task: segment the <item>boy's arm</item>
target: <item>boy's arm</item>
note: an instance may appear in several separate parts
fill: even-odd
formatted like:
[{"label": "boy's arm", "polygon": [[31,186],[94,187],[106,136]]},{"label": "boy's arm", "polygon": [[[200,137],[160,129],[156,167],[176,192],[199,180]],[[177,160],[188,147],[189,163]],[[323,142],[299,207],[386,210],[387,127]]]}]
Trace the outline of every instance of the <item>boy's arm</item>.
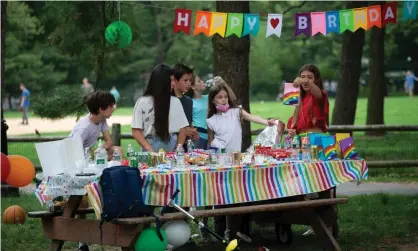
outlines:
[{"label": "boy's arm", "polygon": [[251,114],[247,112],[243,109],[241,109],[242,111],[242,118],[247,121],[252,122],[263,125],[270,126],[274,125],[277,123],[273,120],[269,120],[262,118],[259,116]]},{"label": "boy's arm", "polygon": [[153,152],[153,148],[152,147],[145,138],[144,135],[143,130],[138,128],[132,128],[132,135],[136,141],[140,144],[143,149],[149,152]]},{"label": "boy's arm", "polygon": [[102,133],[104,138],[105,143],[104,144],[104,148],[107,150],[111,148],[112,146],[112,140],[108,129],[107,131],[103,131]]},{"label": "boy's arm", "polygon": [[[177,141],[177,143],[176,148],[178,144],[183,146],[186,140],[187,135],[187,131],[186,133],[188,127],[185,127],[181,129],[180,130],[178,134]],[[174,150],[176,150],[175,148]]]}]

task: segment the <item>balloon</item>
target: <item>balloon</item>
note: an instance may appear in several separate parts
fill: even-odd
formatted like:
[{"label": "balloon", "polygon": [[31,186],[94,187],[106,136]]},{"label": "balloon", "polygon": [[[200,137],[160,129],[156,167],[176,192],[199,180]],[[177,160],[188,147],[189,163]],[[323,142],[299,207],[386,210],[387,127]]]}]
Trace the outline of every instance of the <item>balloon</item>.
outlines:
[{"label": "balloon", "polygon": [[135,244],[135,251],[165,251],[165,249],[167,245],[167,236],[164,230],[165,229],[160,229],[162,235],[164,240],[162,242],[158,236],[157,231],[158,230],[154,227],[151,228],[147,228],[142,231],[140,235]]},{"label": "balloon", "polygon": [[236,249],[238,246],[238,241],[239,240],[235,239],[231,241],[227,246],[225,250],[226,251],[231,251],[236,250]]},{"label": "balloon", "polygon": [[105,37],[109,44],[110,44],[119,48],[124,48],[128,46],[131,43],[132,39],[132,33],[130,28],[129,25],[122,21],[115,21],[108,25],[105,32]]},{"label": "balloon", "polygon": [[171,221],[164,224],[162,228],[164,229],[167,235],[168,243],[169,244],[175,247],[178,247],[184,245],[189,240],[191,235],[191,231],[190,227],[188,223],[182,220],[177,220],[179,221]]},{"label": "balloon", "polygon": [[23,187],[31,183],[35,176],[35,169],[33,164],[30,160],[25,157],[17,155],[10,155],[8,156],[11,166],[11,168],[10,173],[5,182],[12,186],[17,187]]},{"label": "balloon", "polygon": [[7,156],[3,153],[1,153],[1,182],[4,182],[6,180],[10,173],[11,167],[10,162]]}]

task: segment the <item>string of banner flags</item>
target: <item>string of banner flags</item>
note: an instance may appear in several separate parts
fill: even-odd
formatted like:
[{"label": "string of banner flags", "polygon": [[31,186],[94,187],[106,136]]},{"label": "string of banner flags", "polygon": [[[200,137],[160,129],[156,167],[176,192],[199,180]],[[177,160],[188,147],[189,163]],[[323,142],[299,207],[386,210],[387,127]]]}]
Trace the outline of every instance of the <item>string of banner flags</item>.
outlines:
[{"label": "string of banner flags", "polygon": [[[353,32],[361,28],[367,30],[375,26],[380,28],[385,26],[389,23],[397,24],[397,2],[384,3],[385,4],[353,9],[346,9],[337,11],[297,13],[295,13],[295,37],[301,34],[308,36],[314,36],[319,33],[320,34],[326,35],[332,32],[339,34],[343,33],[348,30]],[[241,37],[248,35],[257,36],[260,28],[260,14],[248,13],[226,13],[203,11],[197,11],[194,26],[193,35],[203,34],[209,37],[218,34],[222,37],[227,37],[234,35]],[[192,16],[192,10],[186,9],[176,8],[173,29],[174,33],[183,32],[187,34],[191,34]],[[283,14],[268,14],[267,17],[266,37],[273,35],[280,37],[282,32],[283,22]],[[405,1],[402,10],[403,20],[417,19],[417,1]]]}]

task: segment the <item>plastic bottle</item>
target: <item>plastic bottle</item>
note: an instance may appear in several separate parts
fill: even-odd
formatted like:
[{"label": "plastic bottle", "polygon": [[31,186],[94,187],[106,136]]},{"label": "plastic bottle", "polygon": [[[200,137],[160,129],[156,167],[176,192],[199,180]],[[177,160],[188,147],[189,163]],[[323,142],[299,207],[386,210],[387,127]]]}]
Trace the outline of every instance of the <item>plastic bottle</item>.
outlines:
[{"label": "plastic bottle", "polygon": [[298,136],[294,136],[292,140],[292,160],[300,160],[301,158],[300,146],[300,142]]},{"label": "plastic bottle", "polygon": [[131,167],[135,167],[137,168],[138,166],[137,159],[135,155],[135,152],[131,144],[128,144],[127,151],[127,157],[129,162],[129,166]]},{"label": "plastic bottle", "polygon": [[176,162],[178,167],[183,167],[185,166],[184,155],[184,149],[182,145],[178,145],[176,149]]},{"label": "plastic bottle", "polygon": [[101,144],[101,140],[99,140],[99,146],[94,153],[95,160],[95,164],[97,168],[101,168],[102,169],[107,168],[108,160],[108,156],[107,152],[104,148],[102,142]]},{"label": "plastic bottle", "polygon": [[193,152],[193,151],[195,148],[194,144],[191,139],[188,139],[187,144],[187,152],[189,153]]},{"label": "plastic bottle", "polygon": [[87,147],[84,149],[84,153],[86,164],[88,165],[93,163],[93,162],[90,149],[91,148]]},{"label": "plastic bottle", "polygon": [[115,161],[121,162],[122,160],[122,154],[118,148],[115,148],[113,153],[113,157],[112,160]]}]

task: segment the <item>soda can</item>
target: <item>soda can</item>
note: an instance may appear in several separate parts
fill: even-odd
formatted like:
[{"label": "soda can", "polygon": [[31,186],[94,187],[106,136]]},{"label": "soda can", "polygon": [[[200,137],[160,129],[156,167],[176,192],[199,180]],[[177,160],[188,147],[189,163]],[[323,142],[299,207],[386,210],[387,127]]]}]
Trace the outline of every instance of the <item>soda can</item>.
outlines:
[{"label": "soda can", "polygon": [[233,152],[232,155],[232,162],[237,165],[240,165],[241,157],[241,152]]},{"label": "soda can", "polygon": [[318,160],[319,156],[319,152],[318,147],[317,145],[312,145],[311,148],[311,159],[314,160]]},{"label": "soda can", "polygon": [[254,144],[254,151],[258,151],[257,150],[260,146],[261,148],[261,144],[257,143],[258,144]]},{"label": "soda can", "polygon": [[150,153],[150,166],[154,167],[157,166],[158,162],[157,164],[158,159],[158,155],[155,153]]}]

